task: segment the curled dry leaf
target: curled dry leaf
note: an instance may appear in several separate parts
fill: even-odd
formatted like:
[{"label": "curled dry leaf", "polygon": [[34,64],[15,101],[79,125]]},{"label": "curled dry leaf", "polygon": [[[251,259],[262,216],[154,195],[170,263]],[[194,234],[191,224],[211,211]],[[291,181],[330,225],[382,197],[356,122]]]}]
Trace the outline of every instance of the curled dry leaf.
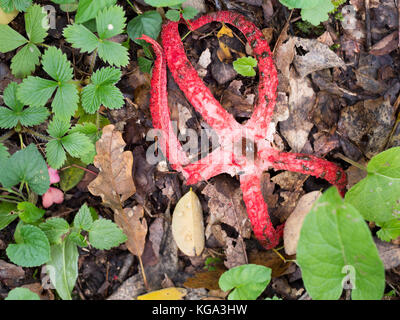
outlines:
[{"label": "curled dry leaf", "polygon": [[140,257],[144,251],[146,234],[148,229],[146,220],[144,218],[144,210],[142,206],[139,205],[132,208],[126,208],[122,211],[115,211],[115,216],[114,214],[115,221],[122,229],[128,238],[126,244],[130,252],[135,255]]},{"label": "curled dry leaf", "polygon": [[179,249],[185,254],[189,256],[200,255],[204,248],[205,241],[204,234],[204,226],[202,209],[201,204],[196,194],[191,190],[183,196],[178,202],[175,208],[172,219],[172,231],[173,237]]},{"label": "curled dry leaf", "polygon": [[296,207],[288,219],[285,224],[284,233],[284,240],[285,252],[289,255],[295,254],[300,234],[301,227],[306,216],[310,211],[314,203],[319,197],[322,193],[319,191],[314,191],[309,193],[308,193],[301,197]]},{"label": "curled dry leaf", "polygon": [[96,150],[97,154],[94,159],[94,164],[100,171],[96,179],[89,184],[88,188],[91,193],[96,196],[101,196],[104,204],[115,210],[121,210],[123,202],[135,193],[136,189],[132,177],[132,173],[133,157],[131,151],[124,151],[125,143],[120,132],[114,130],[114,125],[108,125],[103,128],[103,133],[101,139],[96,142]]}]

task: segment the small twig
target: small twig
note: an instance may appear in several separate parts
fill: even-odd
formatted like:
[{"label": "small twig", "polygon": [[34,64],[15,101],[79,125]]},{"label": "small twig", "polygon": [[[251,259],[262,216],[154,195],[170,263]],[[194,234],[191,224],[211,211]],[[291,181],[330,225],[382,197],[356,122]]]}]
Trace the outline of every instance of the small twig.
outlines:
[{"label": "small twig", "polygon": [[398,42],[399,40],[398,44],[398,47],[400,47],[400,1],[398,0],[396,0],[397,7],[398,13]]},{"label": "small twig", "polygon": [[37,132],[29,128],[23,128],[21,132],[30,134],[31,135],[41,140],[45,141],[49,141],[50,139],[51,138],[47,136]]},{"label": "small twig", "polygon": [[284,34],[287,34],[287,30],[289,26],[290,20],[294,11],[294,9],[292,9],[288,18],[278,38],[272,51],[273,55],[274,54],[276,49],[280,46],[283,41],[283,38]]},{"label": "small twig", "polygon": [[65,167],[59,170],[62,171],[66,170],[72,167],[74,167],[80,169],[97,176],[98,174],[95,172],[83,167],[76,164],[72,164],[72,165]]},{"label": "small twig", "polygon": [[136,14],[141,15],[142,13],[142,11],[138,8],[136,4],[132,4],[130,0],[127,0],[128,3],[132,8],[135,12]]},{"label": "small twig", "polygon": [[367,171],[367,168],[364,166],[356,162],[340,153],[339,153],[335,155],[337,157],[354,166],[364,171]]},{"label": "small twig", "polygon": [[4,134],[5,135],[0,136],[0,142],[3,141],[7,140],[9,138],[15,133],[15,130],[13,129],[9,131]]},{"label": "small twig", "polygon": [[371,46],[371,29],[370,12],[370,0],[365,0],[365,11],[366,23],[367,41],[367,51],[369,51]]}]

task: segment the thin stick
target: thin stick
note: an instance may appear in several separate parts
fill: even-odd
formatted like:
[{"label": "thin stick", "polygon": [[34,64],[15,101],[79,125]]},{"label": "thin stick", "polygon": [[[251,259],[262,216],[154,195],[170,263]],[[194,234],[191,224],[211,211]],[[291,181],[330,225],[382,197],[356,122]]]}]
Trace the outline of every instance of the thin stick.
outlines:
[{"label": "thin stick", "polygon": [[144,269],[142,261],[141,256],[137,256],[139,260],[140,266],[141,271],[144,283],[147,290],[148,291],[150,291],[150,289],[147,279]]},{"label": "thin stick", "polygon": [[338,153],[336,156],[337,157],[356,167],[362,170],[367,172],[367,168],[364,166],[343,155],[343,154]]},{"label": "thin stick", "polygon": [[371,29],[370,12],[370,0],[365,0],[365,12],[366,22],[367,40],[367,50],[368,52],[371,46]]}]

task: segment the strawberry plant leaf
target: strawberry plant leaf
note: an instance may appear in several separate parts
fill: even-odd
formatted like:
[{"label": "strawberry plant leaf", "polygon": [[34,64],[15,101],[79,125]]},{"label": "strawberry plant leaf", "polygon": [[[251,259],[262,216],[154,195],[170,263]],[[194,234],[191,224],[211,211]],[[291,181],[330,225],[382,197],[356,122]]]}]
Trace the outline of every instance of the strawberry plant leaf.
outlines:
[{"label": "strawberry plant leaf", "polygon": [[188,20],[192,19],[199,13],[197,9],[193,7],[189,6],[187,7],[185,7],[182,11],[182,15],[183,19]]},{"label": "strawberry plant leaf", "polygon": [[233,63],[233,66],[236,72],[243,76],[255,76],[256,74],[255,70],[254,69],[257,65],[257,60],[252,57],[244,57],[236,59]]},{"label": "strawberry plant leaf", "polygon": [[131,40],[140,45],[144,45],[147,43],[143,40],[136,39],[140,37],[144,34],[156,40],[160,33],[161,29],[162,19],[160,15],[157,11],[148,11],[134,18],[128,23],[127,28],[127,32]]},{"label": "strawberry plant leaf", "polygon": [[32,0],[0,0],[0,7],[7,13],[9,13],[15,10],[20,11],[26,11],[26,9],[30,7],[32,3]]},{"label": "strawberry plant leaf", "polygon": [[377,232],[377,235],[381,240],[389,242],[390,240],[395,239],[400,236],[400,220],[395,219],[393,220],[387,221],[385,222],[381,225],[381,229]]},{"label": "strawberry plant leaf", "polygon": [[35,222],[42,218],[45,212],[45,210],[38,208],[32,203],[24,201],[25,202],[22,202],[18,203],[17,208],[19,212],[18,214],[20,219],[26,223],[30,224]]},{"label": "strawberry plant leaf", "polygon": [[168,19],[172,21],[176,22],[180,20],[180,11],[176,10],[168,10],[165,15],[167,19]]},{"label": "strawberry plant leaf", "polygon": [[68,131],[70,127],[70,123],[65,121],[62,121],[58,119],[54,119],[54,120],[50,122],[48,126],[47,131],[51,137],[56,138],[62,138]]},{"label": "strawberry plant leaf", "polygon": [[79,3],[76,16],[75,17],[75,21],[80,24],[90,20],[96,17],[99,11],[109,6],[115,5],[117,1],[115,0],[95,0],[97,1],[89,0],[80,0]]},{"label": "strawberry plant leaf", "polygon": [[26,288],[14,288],[9,292],[7,297],[3,300],[40,300],[40,298],[37,294]]},{"label": "strawberry plant leaf", "polygon": [[301,9],[301,15],[303,19],[311,23],[316,26],[320,24],[321,22],[325,21],[329,19],[328,13],[335,9],[334,5],[333,5],[331,0],[279,0],[282,4],[286,6],[290,9],[298,8]]},{"label": "strawberry plant leaf", "polygon": [[359,212],[351,205],[343,202],[336,188],[330,187],[317,201],[305,219],[300,233],[300,237],[297,247],[297,262],[301,269],[304,283],[307,291],[313,299],[322,299],[326,300],[339,299],[342,293],[344,280],[347,280],[347,271],[349,271],[350,280],[353,287],[352,294],[352,300],[381,299],[384,293],[385,281],[384,267],[372,238],[370,230]]},{"label": "strawberry plant leaf", "polygon": [[129,63],[128,49],[120,44],[112,41],[107,40],[103,40],[103,41],[99,43],[98,50],[98,56],[104,61],[110,64],[110,65],[114,65],[118,67],[125,66]]},{"label": "strawberry plant leaf", "polygon": [[22,225],[19,229],[18,240],[16,237],[15,239],[17,243],[15,244],[11,244],[7,247],[6,252],[9,259],[14,263],[21,266],[26,267],[32,267],[39,266],[45,263],[49,260],[50,256],[50,247],[49,242],[44,232],[37,227],[32,225]]},{"label": "strawberry plant leaf", "polygon": [[75,157],[80,157],[84,154],[88,152],[90,151],[88,150],[94,149],[94,147],[90,140],[86,135],[76,132],[77,133],[72,133],[67,135],[62,138],[61,137],[61,142],[66,151],[72,156]]},{"label": "strawberry plant leaf", "polygon": [[32,73],[35,69],[38,64],[39,66],[39,58],[41,55],[41,53],[35,44],[29,43],[21,48],[11,60],[11,69],[13,74],[18,78],[24,78]]},{"label": "strawberry plant leaf", "polygon": [[52,168],[57,169],[61,168],[65,162],[66,160],[66,155],[65,151],[62,146],[62,144],[59,140],[55,139],[54,140],[50,140],[46,145],[46,158],[48,163]]},{"label": "strawberry plant leaf", "polygon": [[57,87],[57,83],[54,81],[40,78],[40,77],[29,76],[20,84],[18,89],[17,94],[18,99],[26,105],[33,106],[44,106],[51,97]]},{"label": "strawberry plant leaf", "polygon": [[8,170],[0,170],[0,181],[5,188],[10,188],[19,183],[27,183],[31,189],[31,190],[40,195],[44,194],[48,189],[50,185],[49,176],[46,163],[34,144],[30,144],[25,148],[16,152],[9,158],[3,162],[4,166]]},{"label": "strawberry plant leaf", "polygon": [[222,291],[234,290],[228,295],[228,300],[256,300],[259,295],[265,290],[271,279],[271,269],[264,266],[252,264],[248,264],[235,267],[223,273],[219,279],[219,285]]},{"label": "strawberry plant leaf", "polygon": [[48,219],[44,222],[39,225],[39,227],[46,235],[49,240],[50,244],[54,245],[55,244],[60,244],[63,240],[63,236],[69,232],[70,228],[70,227],[68,223],[65,219],[57,217],[53,217]]},{"label": "strawberry plant leaf", "polygon": [[8,150],[1,142],[0,145],[0,161],[6,160],[10,155],[9,156]]},{"label": "strawberry plant leaf", "polygon": [[60,244],[54,245],[51,246],[51,259],[46,265],[46,269],[51,281],[60,297],[64,300],[71,300],[71,293],[75,285],[76,280],[78,276],[78,263],[79,253],[76,244],[68,238]]},{"label": "strawberry plant leaf", "polygon": [[96,35],[84,26],[80,24],[74,24],[68,26],[63,30],[63,34],[66,40],[71,43],[73,48],[79,49],[84,52],[90,53],[94,51],[98,47],[99,41]]},{"label": "strawberry plant leaf", "polygon": [[49,47],[45,53],[43,57],[42,66],[43,66],[43,70],[55,80],[62,83],[73,79],[73,71],[70,63],[67,59],[66,55],[60,50],[55,47]]},{"label": "strawberry plant leaf", "polygon": [[18,217],[16,213],[17,206],[15,204],[6,202],[0,202],[0,230],[4,229],[6,227]]},{"label": "strawberry plant leaf", "polygon": [[89,231],[89,241],[92,246],[98,249],[102,250],[106,249],[107,250],[113,247],[115,247],[126,241],[127,239],[126,235],[123,232],[117,225],[110,220],[104,219],[101,219],[94,221]]},{"label": "strawberry plant leaf", "polygon": [[185,2],[187,0],[145,0],[146,3],[154,7],[168,7],[172,6],[179,5]]},{"label": "strawberry plant leaf", "polygon": [[11,82],[4,91],[4,102],[9,108],[4,107],[0,107],[0,127],[6,129],[15,128],[19,122],[23,126],[32,126],[37,125],[45,121],[48,117],[49,113],[47,109],[43,107],[30,107],[25,109],[22,103],[18,99],[16,95],[18,86],[18,84],[14,82]]},{"label": "strawberry plant leaf", "polygon": [[373,157],[369,162],[367,166],[368,173],[366,178],[362,180],[355,185],[346,193],[345,200],[356,208],[363,216],[365,220],[376,222],[380,226],[391,220],[400,218],[400,147],[396,147],[387,150]]},{"label": "strawberry plant leaf", "polygon": [[25,17],[25,27],[27,35],[31,43],[37,44],[43,42],[48,33],[49,26],[47,18],[47,14],[43,8],[39,5],[35,4],[28,8]]},{"label": "strawberry plant leaf", "polygon": [[8,25],[0,25],[0,51],[1,53],[5,53],[13,50],[27,43],[29,41],[13,29]]},{"label": "strawberry plant leaf", "polygon": [[125,12],[121,6],[112,6],[99,12],[96,18],[97,33],[100,39],[108,39],[122,33],[126,25],[125,23],[126,21]]},{"label": "strawberry plant leaf", "polygon": [[82,205],[75,217],[73,222],[73,226],[76,228],[86,230],[84,231],[89,231],[91,228],[93,224],[93,219],[90,212],[89,208],[86,203]]},{"label": "strawberry plant leaf", "polygon": [[79,93],[77,88],[75,84],[71,83],[62,83],[58,88],[55,96],[52,103],[53,112],[55,113],[55,117],[64,120],[69,120],[73,116],[76,111],[78,107],[79,97]]}]

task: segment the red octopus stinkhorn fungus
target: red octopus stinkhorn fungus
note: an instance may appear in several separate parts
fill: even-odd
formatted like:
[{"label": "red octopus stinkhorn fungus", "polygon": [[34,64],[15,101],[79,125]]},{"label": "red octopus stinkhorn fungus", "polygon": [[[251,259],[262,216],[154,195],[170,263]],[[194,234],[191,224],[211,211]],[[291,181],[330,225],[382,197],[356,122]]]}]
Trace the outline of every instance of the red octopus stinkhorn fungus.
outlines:
[{"label": "red octopus stinkhorn fungus", "polygon": [[[271,56],[270,48],[261,31],[252,23],[239,14],[227,10],[205,15],[187,25],[192,32],[206,24],[216,21],[231,24],[242,32],[251,46],[258,63],[259,75],[258,96],[254,111],[250,119],[242,126],[220,104],[201,80],[186,56],[178,29],[178,24],[186,21],[175,22],[171,21],[164,25],[162,31],[162,47],[153,39],[145,35],[140,38],[152,45],[157,57],[152,75],[150,108],[153,120],[153,126],[162,132],[159,138],[160,148],[169,161],[173,169],[182,172],[188,184],[194,184],[222,173],[240,174],[240,183],[249,218],[250,218],[255,236],[266,249],[271,249],[278,245],[283,232],[283,225],[274,228],[268,213],[268,208],[263,198],[260,185],[262,172],[272,168],[279,170],[288,170],[312,175],[326,180],[337,187],[340,193],[344,195],[346,183],[346,175],[342,169],[329,161],[305,154],[281,152],[273,148],[270,142],[266,140],[275,105],[278,80],[275,66]],[[219,147],[205,157],[191,164],[173,130],[167,99],[167,84],[166,67],[167,63],[174,79],[189,101],[219,136]],[[249,135],[254,143],[255,158],[251,160],[244,154],[238,154],[233,146],[238,143],[247,142]],[[230,161],[218,161],[223,158]]]}]

